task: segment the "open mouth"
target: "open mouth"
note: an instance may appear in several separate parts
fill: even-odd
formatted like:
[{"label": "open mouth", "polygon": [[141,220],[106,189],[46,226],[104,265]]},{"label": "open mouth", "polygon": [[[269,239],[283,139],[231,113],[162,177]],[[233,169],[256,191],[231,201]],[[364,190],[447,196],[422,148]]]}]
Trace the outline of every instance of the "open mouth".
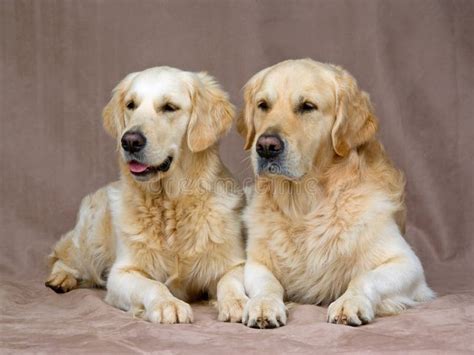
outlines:
[{"label": "open mouth", "polygon": [[164,162],[157,166],[151,166],[141,163],[137,161],[133,160],[128,163],[130,172],[136,176],[144,176],[150,174],[161,172],[167,172],[170,168],[174,157],[168,156]]}]

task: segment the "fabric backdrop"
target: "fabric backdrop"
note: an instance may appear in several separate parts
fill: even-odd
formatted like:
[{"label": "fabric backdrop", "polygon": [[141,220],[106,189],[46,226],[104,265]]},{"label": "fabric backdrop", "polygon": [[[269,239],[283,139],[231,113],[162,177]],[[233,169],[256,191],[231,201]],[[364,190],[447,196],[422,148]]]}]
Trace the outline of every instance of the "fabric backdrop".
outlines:
[{"label": "fabric backdrop", "polygon": [[[364,0],[306,1],[199,0],[149,1],[127,0],[44,1],[0,0],[0,281],[0,347],[5,350],[46,351],[59,350],[80,351],[247,351],[302,352],[307,351],[400,350],[474,351],[474,259],[474,183],[474,116],[474,1],[368,1]],[[42,286],[46,274],[45,257],[58,237],[72,227],[81,197],[118,177],[113,140],[102,130],[101,111],[116,83],[129,72],[163,64],[194,71],[206,70],[217,78],[237,106],[241,106],[241,88],[256,71],[285,59],[303,57],[342,65],[356,77],[361,87],[370,93],[381,123],[380,136],[389,154],[407,176],[408,228],[406,238],[423,261],[428,281],[440,298],[396,317],[379,319],[373,324],[357,329],[324,324],[325,309],[313,306],[296,306],[291,312],[289,325],[278,330],[260,331],[237,325],[216,323],[216,311],[207,306],[197,306],[195,325],[157,326],[135,319],[103,303],[103,291],[79,290],[60,296]],[[233,131],[224,140],[220,150],[226,164],[241,181],[252,176],[241,138]]]}]

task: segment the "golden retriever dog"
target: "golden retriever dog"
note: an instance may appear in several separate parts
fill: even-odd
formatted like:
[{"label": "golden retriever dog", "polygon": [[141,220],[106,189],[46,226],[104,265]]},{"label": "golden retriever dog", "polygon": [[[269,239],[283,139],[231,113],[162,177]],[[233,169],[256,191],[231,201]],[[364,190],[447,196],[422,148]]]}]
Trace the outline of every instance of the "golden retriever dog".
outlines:
[{"label": "golden retriever dog", "polygon": [[255,188],[243,216],[248,232],[247,259],[245,270],[245,287],[250,299],[245,308],[243,320],[249,327],[270,328],[286,324],[287,314],[284,301],[322,305],[329,305],[327,322],[356,326],[370,322],[377,316],[395,314],[407,307],[432,298],[434,294],[427,286],[420,261],[403,238],[405,218],[404,195],[404,177],[390,162],[381,144],[375,137],[378,125],[368,95],[359,89],[354,78],[340,67],[305,59],[286,61],[263,70],[250,79],[244,89],[245,108],[238,120],[238,129],[246,139],[246,149],[251,149],[251,161],[256,174]]},{"label": "golden retriever dog", "polygon": [[115,88],[111,99],[103,111],[104,127],[118,142],[121,179],[84,198],[79,212],[76,226],[57,243],[51,256],[51,275],[45,284],[57,292],[65,292],[80,286],[107,286],[106,302],[152,322],[161,323],[187,323],[193,320],[191,307],[186,303],[207,296],[217,299],[219,321],[240,322],[246,300],[243,283],[244,248],[241,231],[241,213],[245,197],[221,161],[218,152],[218,141],[231,127],[234,110],[227,97],[212,77],[204,73],[191,73],[168,67],[157,67],[128,75]]}]

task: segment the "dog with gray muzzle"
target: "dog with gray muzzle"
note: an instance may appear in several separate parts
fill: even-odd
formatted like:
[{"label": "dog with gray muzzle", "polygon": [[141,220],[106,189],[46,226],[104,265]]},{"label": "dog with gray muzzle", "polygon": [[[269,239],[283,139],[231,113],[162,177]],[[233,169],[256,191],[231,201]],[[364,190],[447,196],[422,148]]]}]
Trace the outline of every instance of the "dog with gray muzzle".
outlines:
[{"label": "dog with gray muzzle", "polygon": [[354,78],[346,71],[336,66],[305,59],[286,61],[263,70],[250,79],[244,90],[245,107],[238,121],[238,129],[246,140],[246,148],[251,150],[251,160],[256,176],[256,184],[243,217],[248,231],[247,259],[245,270],[245,284],[250,300],[245,307],[244,321],[249,327],[270,328],[286,324],[287,316],[284,300],[289,301],[328,306],[328,322],[356,326],[370,322],[377,316],[396,314],[407,307],[433,298],[434,294],[427,286],[420,261],[403,238],[405,224],[404,187],[404,175],[392,165],[376,135],[378,124],[368,95],[360,90]]}]

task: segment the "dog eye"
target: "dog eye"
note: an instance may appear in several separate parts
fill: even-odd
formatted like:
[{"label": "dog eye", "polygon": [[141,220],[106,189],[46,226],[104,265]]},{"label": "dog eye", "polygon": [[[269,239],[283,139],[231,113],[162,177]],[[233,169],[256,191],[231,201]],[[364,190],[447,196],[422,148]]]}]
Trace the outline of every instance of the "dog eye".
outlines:
[{"label": "dog eye", "polygon": [[166,103],[168,104],[163,105],[162,110],[164,112],[174,112],[180,109],[176,106],[170,103]]},{"label": "dog eye", "polygon": [[130,110],[134,110],[136,107],[136,105],[134,101],[132,100],[131,100],[127,102],[126,107],[126,108]]},{"label": "dog eye", "polygon": [[258,110],[259,109],[265,112],[269,110],[269,106],[267,102],[264,100],[262,100],[257,103]]},{"label": "dog eye", "polygon": [[301,113],[305,113],[313,111],[318,109],[318,107],[317,105],[307,101],[305,101],[298,107],[298,111]]}]

